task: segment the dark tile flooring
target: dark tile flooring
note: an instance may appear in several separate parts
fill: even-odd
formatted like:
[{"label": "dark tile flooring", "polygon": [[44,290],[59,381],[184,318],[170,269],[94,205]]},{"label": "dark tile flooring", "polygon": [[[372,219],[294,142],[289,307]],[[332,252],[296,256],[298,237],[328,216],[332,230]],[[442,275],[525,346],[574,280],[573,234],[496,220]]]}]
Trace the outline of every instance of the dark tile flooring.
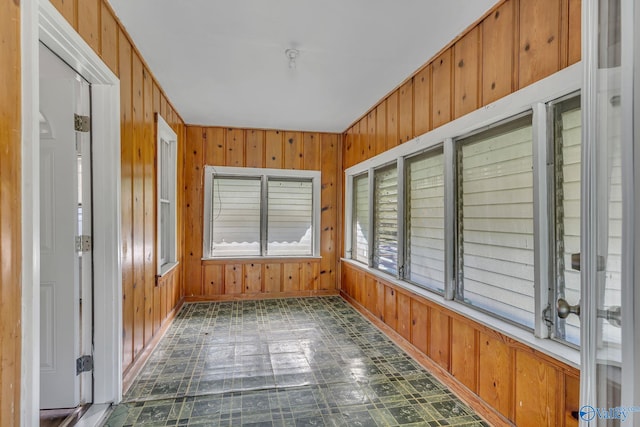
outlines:
[{"label": "dark tile flooring", "polygon": [[221,302],[185,304],[120,405],[116,407],[105,425],[110,427],[141,426],[404,426],[487,426],[485,422],[410,357],[339,297],[318,297],[255,301]]}]

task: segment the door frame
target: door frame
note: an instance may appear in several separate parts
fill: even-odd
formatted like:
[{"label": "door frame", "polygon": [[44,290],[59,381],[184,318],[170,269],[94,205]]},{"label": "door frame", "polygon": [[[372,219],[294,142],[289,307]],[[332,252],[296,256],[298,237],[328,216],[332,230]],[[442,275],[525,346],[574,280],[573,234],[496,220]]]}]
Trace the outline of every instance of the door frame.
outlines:
[{"label": "door frame", "polygon": [[21,5],[22,98],[22,284],[21,420],[23,425],[37,425],[39,421],[40,362],[39,357],[40,301],[40,267],[39,120],[39,93],[38,48],[40,40],[92,84],[91,104],[92,114],[92,157],[101,159],[93,164],[93,189],[96,196],[93,201],[94,323],[94,386],[93,405],[119,403],[122,397],[122,343],[121,339],[122,321],[122,296],[120,182],[120,86],[118,78],[48,0],[22,0]]}]

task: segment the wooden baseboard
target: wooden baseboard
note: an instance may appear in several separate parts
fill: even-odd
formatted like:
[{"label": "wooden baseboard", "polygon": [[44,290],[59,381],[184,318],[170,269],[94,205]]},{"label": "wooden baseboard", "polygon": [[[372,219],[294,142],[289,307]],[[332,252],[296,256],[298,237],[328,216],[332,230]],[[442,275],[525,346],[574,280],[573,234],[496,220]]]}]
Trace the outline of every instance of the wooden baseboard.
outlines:
[{"label": "wooden baseboard", "polygon": [[223,295],[191,296],[184,297],[184,302],[205,302],[228,301],[238,301],[255,300],[274,299],[285,298],[306,297],[329,296],[339,296],[340,294],[337,289],[331,290],[296,291],[273,293],[249,293],[245,294]]},{"label": "wooden baseboard", "polygon": [[128,391],[137,376],[144,367],[150,356],[166,333],[176,316],[185,302],[183,297],[174,308],[168,314],[160,328],[147,345],[132,364],[127,368],[123,374],[123,396]]},{"label": "wooden baseboard", "polygon": [[514,426],[511,422],[499,413],[472,391],[456,379],[451,374],[428,357],[408,341],[389,326],[376,317],[363,306],[341,290],[340,295],[356,309],[360,313],[377,327],[395,343],[419,363],[436,378],[446,386],[459,398],[470,407],[489,424],[493,426],[507,427]]}]

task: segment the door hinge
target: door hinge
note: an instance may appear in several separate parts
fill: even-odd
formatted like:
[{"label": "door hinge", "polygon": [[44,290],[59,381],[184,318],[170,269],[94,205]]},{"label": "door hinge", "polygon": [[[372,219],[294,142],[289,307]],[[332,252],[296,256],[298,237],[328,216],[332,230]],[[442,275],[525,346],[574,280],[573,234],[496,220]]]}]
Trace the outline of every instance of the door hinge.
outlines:
[{"label": "door hinge", "polygon": [[82,132],[89,132],[90,130],[90,117],[76,114],[74,114],[74,127],[75,131]]},{"label": "door hinge", "polygon": [[86,235],[82,235],[80,236],[76,236],[75,241],[76,251],[84,253],[84,252],[88,252],[92,250],[92,240],[91,236]]},{"label": "door hinge", "polygon": [[84,372],[91,372],[93,369],[93,356],[91,355],[86,355],[79,357],[76,361],[76,375],[78,375]]}]

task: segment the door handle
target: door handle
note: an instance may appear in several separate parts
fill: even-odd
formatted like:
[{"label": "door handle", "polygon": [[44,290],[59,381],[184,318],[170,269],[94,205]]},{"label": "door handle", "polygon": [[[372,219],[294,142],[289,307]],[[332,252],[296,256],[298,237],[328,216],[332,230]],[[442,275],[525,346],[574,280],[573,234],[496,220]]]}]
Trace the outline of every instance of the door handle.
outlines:
[{"label": "door handle", "polygon": [[559,318],[563,319],[567,318],[570,314],[574,314],[580,317],[580,303],[576,304],[577,305],[571,306],[565,299],[561,298],[557,302],[557,314]]},{"label": "door handle", "polygon": [[617,327],[621,327],[621,306],[613,306],[607,309],[597,309],[597,317],[607,320],[612,326]]}]

